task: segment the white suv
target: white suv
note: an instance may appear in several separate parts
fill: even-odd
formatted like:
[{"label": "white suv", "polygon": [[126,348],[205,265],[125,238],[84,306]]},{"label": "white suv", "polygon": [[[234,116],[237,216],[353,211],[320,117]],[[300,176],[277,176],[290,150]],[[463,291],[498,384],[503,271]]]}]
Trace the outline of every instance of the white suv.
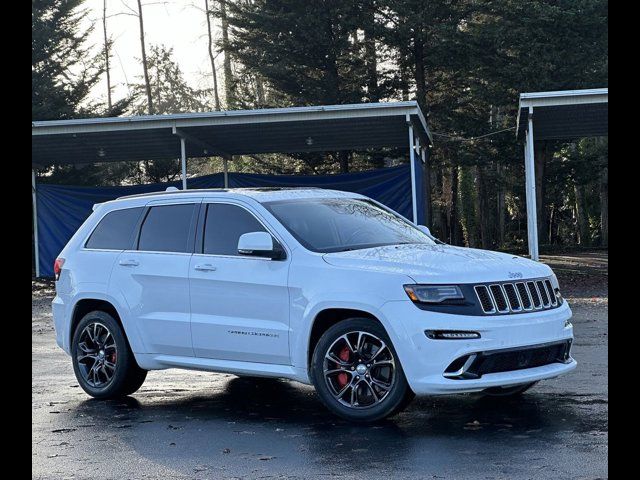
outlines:
[{"label": "white suv", "polygon": [[494,395],[518,395],[538,381],[565,374],[577,366],[569,354],[573,335],[570,308],[560,295],[557,279],[548,266],[512,255],[446,245],[386,207],[362,195],[319,189],[243,189],[178,191],[128,197],[97,205],[55,262],[56,288],[53,310],[58,344],[71,356],[80,387],[93,397],[102,398],[131,394],[141,386],[148,370],[175,368],[228,372],[243,376],[280,377],[313,384],[326,406],[339,416],[356,421],[373,421],[400,411],[415,395],[478,392]]}]

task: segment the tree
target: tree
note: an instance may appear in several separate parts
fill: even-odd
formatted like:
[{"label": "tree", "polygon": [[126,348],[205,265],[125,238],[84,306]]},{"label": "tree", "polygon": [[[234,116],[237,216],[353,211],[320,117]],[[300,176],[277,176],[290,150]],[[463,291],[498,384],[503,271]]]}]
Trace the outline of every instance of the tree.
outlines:
[{"label": "tree", "polygon": [[354,51],[353,33],[357,25],[353,14],[357,12],[352,1],[301,2],[294,0],[257,0],[253,2],[239,2],[229,5],[230,15],[229,20],[233,35],[230,46],[234,56],[246,69],[263,77],[271,88],[282,94],[284,101],[291,105],[333,104],[360,102],[365,98],[364,62]]},{"label": "tree", "polygon": [[[173,49],[162,45],[151,45],[149,54],[147,58],[149,85],[155,114],[165,114],[202,111],[208,110],[206,99],[206,90],[196,89],[190,86],[185,79],[179,65],[173,55]],[[146,113],[147,101],[147,83],[145,79],[139,77],[141,81],[132,85],[133,96],[132,113],[138,115]]]},{"label": "tree", "polygon": [[220,7],[219,12],[221,20],[222,36],[222,49],[224,53],[224,68],[225,90],[226,109],[233,109],[237,108],[236,83],[232,70],[231,50],[229,40],[229,23],[227,9],[227,0],[219,0]]},{"label": "tree", "polygon": [[92,28],[81,30],[80,25],[87,15],[86,11],[81,8],[84,0],[32,0],[32,120],[68,119],[86,115],[96,110],[97,105],[90,103],[89,96],[91,90],[99,80],[104,70],[100,57],[91,54],[91,48],[86,43]]},{"label": "tree", "polygon": [[[208,110],[206,99],[206,91],[192,88],[186,81],[178,64],[173,57],[173,50],[162,45],[156,46],[152,45],[147,60],[147,73],[152,101],[156,114],[165,114],[200,111]],[[179,162],[172,160],[144,161],[142,176],[142,181],[157,182],[165,182],[174,180],[178,177],[180,170]],[[140,82],[132,86],[133,94],[132,113],[140,115],[146,113],[148,105],[147,96],[147,80],[141,77]]]},{"label": "tree", "polygon": [[211,65],[212,76],[213,82],[213,89],[215,105],[215,110],[220,110],[221,108],[219,96],[218,91],[218,84],[216,67],[215,62],[215,58],[213,48],[213,37],[211,21],[211,17],[213,14],[209,7],[209,0],[204,0],[205,6],[205,12],[207,24],[208,42],[208,53]]},{"label": "tree", "polygon": [[139,32],[141,47],[141,61],[143,69],[143,75],[145,83],[145,91],[147,103],[147,112],[150,116],[155,113],[155,111],[151,89],[149,74],[148,70],[149,68],[146,51],[145,36],[142,5],[141,0],[137,0],[138,10],[137,16],[139,23]]},{"label": "tree", "polygon": [[111,109],[113,105],[112,100],[112,89],[110,71],[110,50],[112,42],[108,35],[107,28],[107,0],[103,0],[103,12],[102,19],[103,31],[104,53],[105,70],[107,87],[107,96],[108,108]]},{"label": "tree", "polygon": [[[234,58],[242,65],[244,72],[260,80],[268,93],[265,97],[265,104],[292,105],[309,105],[355,103],[365,100],[367,83],[363,48],[359,41],[358,29],[362,15],[358,2],[331,0],[315,2],[301,2],[294,0],[257,0],[253,2],[242,2],[228,3],[229,14],[228,19],[232,35],[229,46]],[[331,153],[343,172],[348,171],[350,152]],[[322,158],[315,154],[309,158]]]}]

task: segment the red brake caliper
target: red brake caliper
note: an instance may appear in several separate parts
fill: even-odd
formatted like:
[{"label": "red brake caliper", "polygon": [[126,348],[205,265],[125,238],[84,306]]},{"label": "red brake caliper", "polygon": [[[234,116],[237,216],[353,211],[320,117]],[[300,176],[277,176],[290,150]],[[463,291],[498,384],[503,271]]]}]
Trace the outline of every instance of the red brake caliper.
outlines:
[{"label": "red brake caliper", "polygon": [[[347,385],[349,377],[348,377],[347,373],[342,372],[337,375],[337,381],[340,389]],[[349,361],[350,353],[349,347],[346,344],[339,353],[338,356],[341,360],[345,362]]]}]

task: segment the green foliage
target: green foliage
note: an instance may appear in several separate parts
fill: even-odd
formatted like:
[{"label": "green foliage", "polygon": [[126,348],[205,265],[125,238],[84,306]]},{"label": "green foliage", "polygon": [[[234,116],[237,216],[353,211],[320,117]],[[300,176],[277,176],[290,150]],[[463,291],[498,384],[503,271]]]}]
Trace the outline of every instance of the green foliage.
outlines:
[{"label": "green foliage", "polygon": [[229,19],[233,39],[231,45],[233,55],[246,71],[266,79],[275,98],[288,105],[296,105],[354,103],[364,100],[364,61],[358,53],[359,48],[353,37],[359,16],[355,1],[335,1],[301,2],[297,0],[256,0],[252,2],[229,2]]},{"label": "green foliage", "polygon": [[[162,45],[152,45],[147,56],[147,63],[151,87],[151,91],[155,114],[162,114],[207,111],[209,107],[206,102],[208,91],[193,88],[187,83],[177,62],[173,57],[173,49]],[[131,113],[137,115],[144,115],[148,112],[145,85],[141,75],[138,83],[132,84],[133,98]]]},{"label": "green foliage", "polygon": [[98,57],[92,57],[87,46],[87,38],[91,29],[81,31],[79,25],[86,15],[86,11],[80,8],[84,0],[32,0],[32,120],[66,119],[88,114],[92,106],[83,104],[102,73],[102,68]]}]

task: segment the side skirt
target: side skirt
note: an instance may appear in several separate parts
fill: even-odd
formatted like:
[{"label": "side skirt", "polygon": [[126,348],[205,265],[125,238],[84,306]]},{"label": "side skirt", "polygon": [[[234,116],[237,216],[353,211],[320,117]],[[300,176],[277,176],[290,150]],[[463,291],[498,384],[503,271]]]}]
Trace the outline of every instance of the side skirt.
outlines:
[{"label": "side skirt", "polygon": [[290,365],[283,365],[247,362],[193,357],[149,354],[135,354],[136,360],[140,367],[147,370],[156,370],[172,368],[179,368],[193,370],[256,376],[279,378],[285,378],[305,383],[309,382],[307,378],[301,378],[300,370]]}]

